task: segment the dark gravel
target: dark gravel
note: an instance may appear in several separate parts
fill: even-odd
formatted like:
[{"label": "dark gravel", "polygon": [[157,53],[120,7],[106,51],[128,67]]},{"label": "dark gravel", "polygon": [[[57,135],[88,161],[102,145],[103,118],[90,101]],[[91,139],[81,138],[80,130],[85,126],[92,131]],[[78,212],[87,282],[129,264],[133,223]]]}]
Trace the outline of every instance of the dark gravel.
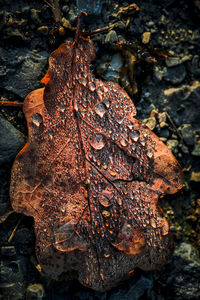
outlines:
[{"label": "dark gravel", "polygon": [[[22,101],[27,94],[34,89],[42,86],[40,80],[47,71],[49,54],[66,39],[73,39],[77,13],[85,9],[90,16],[82,18],[82,28],[86,31],[93,31],[110,25],[110,29],[91,36],[97,49],[97,57],[92,67],[96,76],[106,80],[110,79],[120,84],[129,93],[138,111],[138,118],[147,124],[171,149],[184,169],[186,184],[185,190],[176,196],[161,199],[160,203],[169,222],[174,236],[175,250],[167,265],[160,270],[146,273],[138,270],[130,281],[122,283],[115,289],[106,293],[98,293],[87,289],[74,282],[55,282],[46,277],[40,270],[35,256],[34,243],[33,219],[12,213],[9,201],[9,184],[12,162],[19,149],[23,147],[27,134],[26,123],[20,108],[8,107],[0,107],[0,246],[1,250],[0,287],[0,299],[16,300],[21,299],[106,299],[112,300],[125,299],[200,299],[200,262],[199,258],[200,246],[200,197],[199,193],[200,171],[200,63],[199,47],[200,43],[200,0],[139,0],[135,2],[140,9],[119,10],[132,3],[131,1],[101,0],[70,1],[66,0],[53,1],[60,4],[60,10],[50,8],[45,1],[39,0],[26,1],[0,0],[0,82],[1,100]],[[16,232],[9,243],[8,240],[17,223]]]}]

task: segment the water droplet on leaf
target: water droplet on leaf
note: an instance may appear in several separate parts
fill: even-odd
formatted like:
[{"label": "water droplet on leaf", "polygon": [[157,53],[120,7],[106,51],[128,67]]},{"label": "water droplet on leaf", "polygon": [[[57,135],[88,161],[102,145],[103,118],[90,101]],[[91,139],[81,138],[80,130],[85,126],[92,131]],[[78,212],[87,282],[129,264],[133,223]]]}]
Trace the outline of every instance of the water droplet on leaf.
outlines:
[{"label": "water droplet on leaf", "polygon": [[104,104],[102,103],[98,104],[95,106],[95,111],[97,115],[101,118],[103,118],[104,114],[106,113],[106,109]]},{"label": "water droplet on leaf", "polygon": [[81,77],[81,82],[85,87],[87,84],[87,79],[83,77],[82,79]]},{"label": "water droplet on leaf", "polygon": [[88,86],[91,92],[92,90],[92,92],[95,91],[96,87],[94,83],[93,82],[89,82]]},{"label": "water droplet on leaf", "polygon": [[109,207],[111,205],[110,201],[106,196],[102,195],[99,196],[99,201],[101,205],[105,207]]},{"label": "water droplet on leaf", "polygon": [[118,124],[122,124],[123,120],[123,117],[121,116],[116,119],[116,120]]},{"label": "water droplet on leaf", "polygon": [[106,143],[106,139],[103,135],[99,133],[95,133],[90,141],[90,143],[93,148],[97,150],[101,150],[105,145]]},{"label": "water droplet on leaf", "polygon": [[32,114],[31,119],[32,121],[35,126],[39,127],[43,121],[42,115],[38,113],[37,113],[33,115]]},{"label": "water droplet on leaf", "polygon": [[106,97],[103,101],[104,105],[105,103],[106,108],[109,108],[110,106],[110,102]]},{"label": "water droplet on leaf", "polygon": [[125,139],[121,139],[123,140],[120,140],[120,144],[124,147],[127,146],[127,141]]},{"label": "water droplet on leaf", "polygon": [[130,135],[132,140],[135,142],[137,142],[139,139],[140,134],[139,131],[135,130],[133,130]]}]

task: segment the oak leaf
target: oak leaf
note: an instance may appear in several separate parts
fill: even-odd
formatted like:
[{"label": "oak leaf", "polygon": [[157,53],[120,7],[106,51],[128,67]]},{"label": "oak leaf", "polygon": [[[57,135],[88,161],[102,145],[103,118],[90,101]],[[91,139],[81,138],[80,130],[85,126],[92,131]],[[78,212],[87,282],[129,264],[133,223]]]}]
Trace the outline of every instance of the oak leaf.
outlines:
[{"label": "oak leaf", "polygon": [[13,210],[35,218],[36,252],[41,268],[54,279],[63,279],[76,278],[84,285],[100,291],[108,290],[138,267],[144,270],[156,269],[165,263],[173,247],[168,224],[157,203],[160,196],[167,193],[172,194],[181,189],[183,184],[183,176],[180,166],[170,151],[151,130],[135,118],[136,110],[127,93],[118,85],[112,82],[104,82],[94,77],[90,70],[90,63],[95,57],[95,47],[91,40],[80,37],[75,43],[67,42],[63,44],[50,55],[48,72],[42,81],[46,87],[31,92],[26,98],[23,107],[29,131],[27,144],[16,157],[12,171],[10,194]]}]

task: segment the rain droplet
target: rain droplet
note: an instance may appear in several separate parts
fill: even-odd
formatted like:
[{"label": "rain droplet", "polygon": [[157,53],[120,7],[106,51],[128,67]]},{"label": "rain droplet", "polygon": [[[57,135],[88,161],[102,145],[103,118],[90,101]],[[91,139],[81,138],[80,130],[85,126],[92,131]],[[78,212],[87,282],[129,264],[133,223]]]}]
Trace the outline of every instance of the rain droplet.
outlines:
[{"label": "rain droplet", "polygon": [[151,226],[154,228],[158,227],[157,226],[155,219],[151,218],[150,221]]},{"label": "rain droplet", "polygon": [[102,168],[105,170],[109,167],[104,163],[103,162]]},{"label": "rain droplet", "polygon": [[153,153],[150,149],[147,153],[147,155],[150,159],[151,158],[153,157]]},{"label": "rain droplet", "polygon": [[104,104],[102,103],[98,104],[95,106],[95,111],[97,115],[101,118],[103,118],[104,114],[106,113],[106,109]]},{"label": "rain droplet", "polygon": [[132,140],[135,142],[137,142],[139,138],[140,134],[139,131],[135,130],[133,130],[130,135]]},{"label": "rain droplet", "polygon": [[143,146],[145,146],[146,143],[146,139],[145,138],[141,138],[140,140],[140,144]]},{"label": "rain droplet", "polygon": [[100,100],[102,100],[103,92],[102,88],[100,86],[97,90],[97,94]]},{"label": "rain droplet", "polygon": [[120,140],[120,144],[124,147],[127,146],[127,141],[125,139],[121,139],[123,140]]},{"label": "rain droplet", "polygon": [[60,104],[59,107],[60,111],[63,112],[65,111],[65,105],[64,104]]},{"label": "rain droplet", "polygon": [[116,176],[116,172],[113,170],[112,170],[109,172],[111,176],[115,177]]},{"label": "rain droplet", "polygon": [[32,114],[31,119],[32,121],[35,126],[39,127],[43,121],[42,115],[38,113],[37,113],[33,115]]},{"label": "rain droplet", "polygon": [[83,77],[82,79],[81,77],[81,82],[85,87],[87,84],[87,79]]},{"label": "rain droplet", "polygon": [[110,102],[106,97],[103,101],[103,102],[108,109],[110,106]]},{"label": "rain droplet", "polygon": [[54,130],[50,129],[49,128],[48,133],[50,140],[54,139],[53,138],[53,131]]},{"label": "rain droplet", "polygon": [[132,129],[134,125],[133,124],[129,124],[127,125],[130,130],[132,130]]},{"label": "rain droplet", "polygon": [[95,91],[96,87],[94,83],[93,82],[89,82],[88,86],[91,92],[92,90],[92,92]]},{"label": "rain droplet", "polygon": [[133,200],[134,199],[134,195],[133,194],[131,190],[130,195],[131,200]]},{"label": "rain droplet", "polygon": [[110,216],[110,212],[105,210],[104,211],[103,209],[102,214],[104,218],[109,218]]},{"label": "rain droplet", "polygon": [[116,119],[116,120],[118,124],[122,124],[124,118],[121,116]]},{"label": "rain droplet", "polygon": [[82,76],[86,78],[87,78],[87,76],[88,72],[85,70],[82,72]]},{"label": "rain droplet", "polygon": [[105,145],[106,143],[106,139],[102,134],[98,133],[96,133],[96,135],[95,133],[90,141],[91,146],[95,149],[97,150],[101,150]]},{"label": "rain droplet", "polygon": [[104,85],[103,87],[104,93],[107,93],[108,92],[108,88]]},{"label": "rain droplet", "polygon": [[109,207],[111,204],[109,200],[106,196],[102,195],[99,196],[99,201],[101,205],[105,207]]}]

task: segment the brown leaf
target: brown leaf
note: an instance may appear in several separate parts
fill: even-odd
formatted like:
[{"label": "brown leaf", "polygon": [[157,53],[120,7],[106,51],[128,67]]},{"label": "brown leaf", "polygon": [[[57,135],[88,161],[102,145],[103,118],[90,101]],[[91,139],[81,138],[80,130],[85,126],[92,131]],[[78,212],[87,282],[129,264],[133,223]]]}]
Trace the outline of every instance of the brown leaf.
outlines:
[{"label": "brown leaf", "polygon": [[36,251],[39,262],[45,272],[54,278],[68,280],[74,273],[82,284],[100,291],[108,290],[138,267],[144,270],[152,270],[164,264],[173,247],[168,224],[157,204],[159,197],[167,193],[174,193],[181,189],[183,184],[183,175],[180,167],[170,151],[149,128],[135,118],[136,110],[127,93],[118,85],[112,82],[103,82],[95,78],[89,69],[90,63],[95,58],[95,49],[92,40],[81,38],[73,44],[67,41],[50,55],[48,72],[42,81],[47,87],[33,91],[24,100],[24,112],[26,116],[29,133],[28,142],[18,155],[13,165],[10,192],[13,209],[18,212],[35,217]]}]

